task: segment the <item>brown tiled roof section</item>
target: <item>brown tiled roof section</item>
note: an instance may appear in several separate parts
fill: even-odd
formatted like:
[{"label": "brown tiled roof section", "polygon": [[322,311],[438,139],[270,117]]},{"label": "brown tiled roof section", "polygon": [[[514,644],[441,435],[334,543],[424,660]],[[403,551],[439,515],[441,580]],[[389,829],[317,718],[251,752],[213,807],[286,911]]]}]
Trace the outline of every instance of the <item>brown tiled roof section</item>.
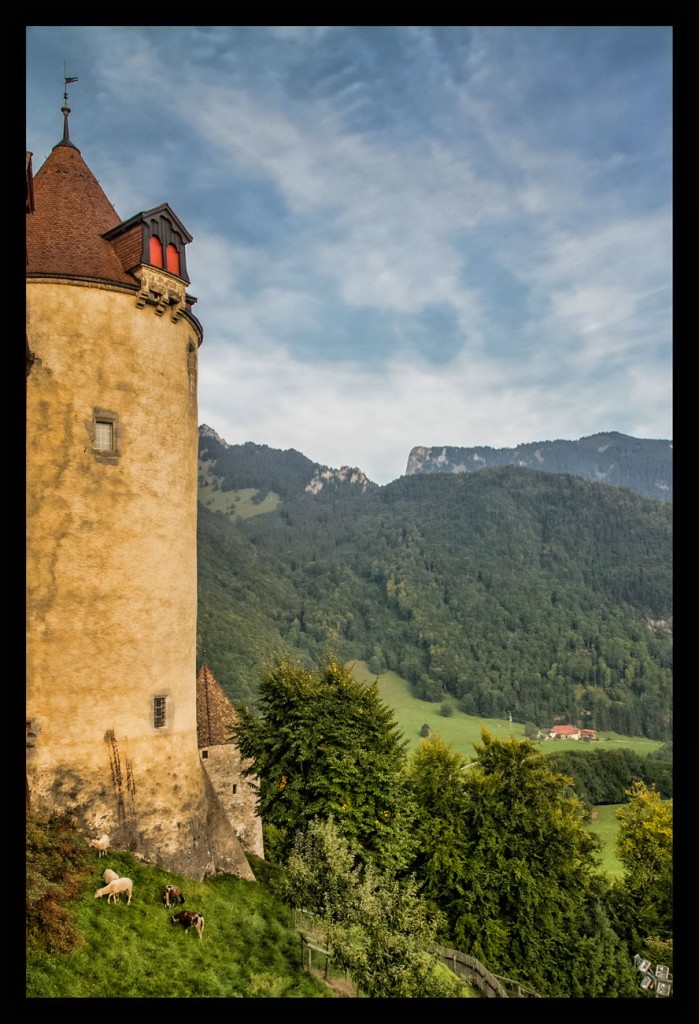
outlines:
[{"label": "brown tiled roof section", "polygon": [[134,278],[126,273],[111,244],[102,238],[102,234],[120,223],[120,218],[75,146],[58,144],[34,176],[34,212],[27,220],[27,273],[85,277],[136,285]]},{"label": "brown tiled roof section", "polygon": [[202,665],[197,678],[197,728],[199,748],[224,744],[232,741],[231,736],[232,725],[237,721],[237,715],[233,706],[207,665]]},{"label": "brown tiled roof section", "polygon": [[141,264],[142,260],[142,251],[143,225],[139,222],[133,228],[118,236],[111,241],[114,251],[117,255],[123,268],[126,270],[133,268]]}]

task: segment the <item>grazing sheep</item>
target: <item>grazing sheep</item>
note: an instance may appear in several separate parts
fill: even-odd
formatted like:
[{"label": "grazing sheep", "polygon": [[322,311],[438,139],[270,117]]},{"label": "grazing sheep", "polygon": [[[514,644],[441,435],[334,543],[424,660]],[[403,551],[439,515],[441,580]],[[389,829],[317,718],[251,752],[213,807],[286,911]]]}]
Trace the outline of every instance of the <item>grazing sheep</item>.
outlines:
[{"label": "grazing sheep", "polygon": [[116,881],[120,877],[117,873],[110,869],[106,869],[103,874],[103,879],[106,885],[112,881]]},{"label": "grazing sheep", "polygon": [[128,896],[127,905],[131,903],[133,882],[130,878],[122,877],[111,881],[104,887],[96,891],[94,895],[95,900],[107,894],[108,899],[108,903],[113,900],[115,902],[119,901],[121,892],[126,892]]},{"label": "grazing sheep", "polygon": [[180,911],[179,913],[171,917],[171,923],[174,925],[180,924],[184,926],[186,934],[190,928],[194,928],[197,932],[200,940],[202,939],[202,935],[204,928],[204,918],[200,913],[189,911]]},{"label": "grazing sheep", "polygon": [[185,897],[180,888],[173,885],[168,885],[164,887],[163,900],[167,908],[173,903],[178,903],[183,904],[185,901]]},{"label": "grazing sheep", "polygon": [[88,844],[98,850],[98,857],[102,857],[105,856],[110,847],[110,837],[105,834],[98,839],[92,839],[88,840]]}]

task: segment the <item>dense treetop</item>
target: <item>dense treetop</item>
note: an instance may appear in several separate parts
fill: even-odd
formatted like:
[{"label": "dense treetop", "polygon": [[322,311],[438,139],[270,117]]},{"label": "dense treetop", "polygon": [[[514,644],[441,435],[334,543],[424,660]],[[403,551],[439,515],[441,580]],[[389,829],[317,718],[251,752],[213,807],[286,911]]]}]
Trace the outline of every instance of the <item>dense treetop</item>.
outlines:
[{"label": "dense treetop", "polygon": [[499,740],[483,730],[475,762],[464,762],[438,738],[425,739],[412,757],[410,777],[416,809],[414,829],[418,848],[412,865],[426,898],[447,917],[447,943],[476,957],[497,975],[526,982],[540,994],[550,996],[634,995],[631,961],[605,910],[606,884],[596,873],[597,841],[586,827],[584,805],[570,790],[569,779],[557,772],[549,759],[528,741]]},{"label": "dense treetop", "polygon": [[299,665],[280,660],[260,683],[260,715],[256,718],[243,706],[234,732],[242,755],[255,763],[247,770],[260,780],[259,812],[267,828],[266,847],[273,846],[273,856],[283,858],[289,855],[295,832],[314,819],[334,817],[341,832],[380,867],[394,866],[408,857],[409,843],[401,813],[405,797],[403,774],[406,759],[405,744],[390,710],[380,699],[376,685],[357,682],[347,667],[329,657],[321,667],[309,672]]}]

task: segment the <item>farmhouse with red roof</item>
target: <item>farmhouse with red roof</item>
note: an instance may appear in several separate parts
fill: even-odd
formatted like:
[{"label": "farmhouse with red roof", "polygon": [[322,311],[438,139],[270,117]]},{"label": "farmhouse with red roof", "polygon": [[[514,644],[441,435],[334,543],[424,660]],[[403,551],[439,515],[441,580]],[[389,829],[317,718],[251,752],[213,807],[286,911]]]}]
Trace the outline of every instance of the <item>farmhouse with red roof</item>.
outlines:
[{"label": "farmhouse with red roof", "polygon": [[549,732],[549,737],[553,739],[568,739],[579,740],[581,736],[581,730],[573,725],[555,725]]}]

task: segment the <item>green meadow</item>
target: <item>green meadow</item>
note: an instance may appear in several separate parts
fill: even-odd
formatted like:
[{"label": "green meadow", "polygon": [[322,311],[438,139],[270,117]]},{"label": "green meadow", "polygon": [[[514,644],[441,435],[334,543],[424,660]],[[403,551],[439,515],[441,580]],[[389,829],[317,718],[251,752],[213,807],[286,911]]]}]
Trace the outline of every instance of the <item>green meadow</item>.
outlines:
[{"label": "green meadow", "polygon": [[198,500],[211,511],[223,513],[232,520],[249,518],[274,510],[280,502],[279,494],[269,491],[264,499],[260,502],[258,489],[250,488],[224,491],[220,489],[220,479],[211,472],[211,464],[200,459],[200,474]]},{"label": "green meadow", "polygon": [[616,853],[616,840],[618,832],[618,822],[616,818],[616,812],[621,805],[596,805],[592,810],[589,828],[602,842],[600,870],[613,877],[621,877],[623,873],[623,868]]},{"label": "green meadow", "polygon": [[[504,719],[483,719],[465,714],[459,709],[455,700],[446,697],[442,703],[449,703],[453,712],[449,717],[440,713],[441,703],[429,703],[412,696],[409,683],[394,672],[387,672],[377,676],[371,672],[364,661],[352,662],[355,678],[365,682],[376,680],[383,702],[393,709],[396,720],[411,750],[419,746],[421,729],[426,723],[432,732],[437,733],[458,753],[467,758],[475,756],[474,743],[479,743],[481,727],[485,727],[493,736],[503,739],[513,736],[518,739],[524,739],[524,725]],[[545,754],[569,745],[579,749],[613,749],[628,748],[641,755],[654,752],[662,746],[662,742],[639,737],[627,737],[611,732],[599,733],[599,739],[589,744],[578,741],[554,740],[533,741]],[[552,723],[536,723],[542,727]]]}]

